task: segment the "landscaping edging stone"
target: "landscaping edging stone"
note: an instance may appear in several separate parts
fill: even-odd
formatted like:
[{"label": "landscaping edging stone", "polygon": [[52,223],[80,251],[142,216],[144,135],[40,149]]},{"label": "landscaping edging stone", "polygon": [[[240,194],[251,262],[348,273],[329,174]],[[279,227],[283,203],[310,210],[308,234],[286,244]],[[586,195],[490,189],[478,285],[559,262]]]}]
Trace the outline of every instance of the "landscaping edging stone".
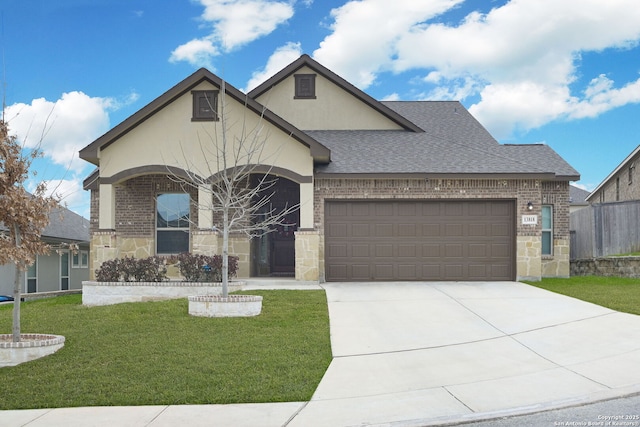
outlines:
[{"label": "landscaping edging stone", "polygon": [[[222,283],[172,281],[162,282],[110,282],[82,281],[83,287],[82,297],[83,305],[90,306],[96,306],[109,305],[128,302],[140,302],[182,298],[200,295],[222,295]],[[231,282],[228,286],[228,292],[234,292],[242,289],[244,282]]]},{"label": "landscaping edging stone", "polygon": [[198,296],[189,296],[189,314],[193,316],[208,317],[248,317],[260,315],[263,296],[245,295],[230,295],[226,297],[210,295],[202,295]]},{"label": "landscaping edging stone", "polygon": [[50,355],[61,349],[64,345],[65,337],[63,336],[47,334],[21,334],[21,342],[12,342],[12,334],[0,334],[0,367],[13,366]]}]

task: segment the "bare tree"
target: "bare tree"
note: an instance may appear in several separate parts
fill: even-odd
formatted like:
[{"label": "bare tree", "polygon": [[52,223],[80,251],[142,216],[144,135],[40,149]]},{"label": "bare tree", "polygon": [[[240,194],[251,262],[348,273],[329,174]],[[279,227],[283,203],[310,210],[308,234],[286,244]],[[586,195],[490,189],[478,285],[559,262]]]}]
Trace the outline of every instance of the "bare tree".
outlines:
[{"label": "bare tree", "polygon": [[32,150],[25,156],[14,135],[10,137],[8,127],[4,120],[0,120],[0,222],[7,229],[6,233],[0,233],[0,265],[11,263],[16,266],[13,292],[14,302],[12,335],[14,343],[20,341],[20,311],[21,285],[20,276],[34,261],[36,256],[40,254],[48,254],[50,247],[40,239],[42,231],[49,223],[49,214],[52,208],[59,204],[55,197],[45,195],[46,189],[45,183],[40,183],[32,194],[25,190],[24,183],[29,176],[29,169],[33,160],[41,155],[40,150]]},{"label": "bare tree", "polygon": [[[265,149],[269,136],[264,125],[264,109],[256,126],[248,127],[246,117],[241,122],[231,123],[226,111],[225,84],[223,80],[220,92],[220,112],[219,120],[214,121],[210,130],[203,126],[204,134],[199,136],[195,155],[205,160],[205,166],[197,166],[193,158],[193,152],[181,146],[182,157],[181,162],[185,165],[186,174],[170,173],[171,178],[181,183],[183,187],[192,187],[198,189],[200,194],[207,194],[206,201],[199,197],[197,206],[200,211],[211,212],[214,228],[222,232],[222,297],[228,297],[228,274],[229,236],[233,233],[242,233],[252,238],[259,237],[273,231],[276,225],[291,225],[286,222],[286,216],[299,209],[299,202],[278,210],[270,204],[278,178],[271,175],[274,161],[281,152],[281,146],[275,154]],[[239,132],[230,133],[231,128],[239,129]],[[244,111],[249,111],[245,102]],[[209,106],[215,111],[214,105]]]}]

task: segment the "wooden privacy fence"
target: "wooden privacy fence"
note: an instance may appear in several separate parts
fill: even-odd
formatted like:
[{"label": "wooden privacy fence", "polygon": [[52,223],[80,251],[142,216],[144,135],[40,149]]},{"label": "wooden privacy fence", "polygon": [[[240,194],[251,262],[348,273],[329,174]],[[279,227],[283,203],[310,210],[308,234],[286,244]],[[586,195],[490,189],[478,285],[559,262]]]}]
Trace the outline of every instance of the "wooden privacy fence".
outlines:
[{"label": "wooden privacy fence", "polygon": [[570,217],[570,231],[571,237],[570,256],[572,260],[576,259],[593,258],[640,251],[640,201],[627,201],[599,204],[595,204],[572,213]]}]

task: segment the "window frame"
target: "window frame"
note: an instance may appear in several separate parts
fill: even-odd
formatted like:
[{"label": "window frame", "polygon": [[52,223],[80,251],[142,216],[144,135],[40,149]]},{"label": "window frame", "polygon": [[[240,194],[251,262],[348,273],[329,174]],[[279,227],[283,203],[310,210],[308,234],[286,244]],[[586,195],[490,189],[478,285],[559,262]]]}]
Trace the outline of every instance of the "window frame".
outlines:
[{"label": "window frame", "polygon": [[[178,254],[184,252],[189,252],[191,243],[191,203],[191,195],[187,192],[164,192],[156,194],[156,200],[155,213],[156,217],[155,224],[155,251],[157,255],[167,255]],[[158,221],[159,217],[160,197],[164,195],[183,195],[187,197],[188,205],[188,215],[186,221],[186,226],[170,227],[159,227]],[[186,248],[180,248],[176,251],[164,251],[160,252],[159,247],[159,235],[164,232],[168,234],[168,232],[174,232],[176,231],[181,231],[186,233],[187,237],[187,241]],[[178,218],[178,225],[182,221]]]},{"label": "window frame", "polygon": [[[541,216],[541,256],[553,256],[553,249],[554,217],[554,212],[553,205],[547,204],[542,205]],[[549,214],[549,218],[550,227],[548,228],[545,227],[545,208],[548,208]],[[549,241],[549,249],[548,253],[545,253],[544,237],[547,233]]]},{"label": "window frame", "polygon": [[[219,121],[218,106],[219,90],[193,90],[191,92],[193,100],[192,111],[192,121]],[[211,112],[203,113],[200,107],[200,100],[204,98],[211,107]]]},{"label": "window frame", "polygon": [[[316,99],[316,87],[315,82],[316,78],[316,74],[294,74],[295,86],[295,90],[294,99]],[[307,90],[303,90],[303,83],[307,81],[309,82],[309,86]]]},{"label": "window frame", "polygon": [[88,268],[88,250],[79,250],[72,254],[71,261],[71,268],[76,269],[83,269]]}]

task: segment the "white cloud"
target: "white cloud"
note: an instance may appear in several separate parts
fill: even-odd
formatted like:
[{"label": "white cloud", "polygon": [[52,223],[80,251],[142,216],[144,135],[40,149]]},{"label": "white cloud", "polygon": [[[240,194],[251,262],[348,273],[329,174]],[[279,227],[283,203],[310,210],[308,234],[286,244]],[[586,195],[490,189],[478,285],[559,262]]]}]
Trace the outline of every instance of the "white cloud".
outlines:
[{"label": "white cloud", "polygon": [[414,25],[441,14],[464,0],[435,0],[429,1],[395,0],[390,8],[389,0],[363,0],[361,1],[350,1],[342,6],[331,11],[334,22],[330,27],[333,32],[320,43],[320,47],[314,53],[314,58],[360,88],[365,88],[373,84],[378,73],[390,69],[398,38],[407,33]]},{"label": "white cloud", "polygon": [[[108,130],[109,124],[108,111],[121,106],[122,102],[109,98],[91,97],[81,92],[71,92],[63,94],[61,98],[54,102],[43,98],[35,99],[29,104],[19,103],[8,106],[6,110],[6,115],[11,134],[15,135],[26,148],[40,148],[45,156],[50,159],[56,164],[75,172],[81,171],[89,164],[78,158],[78,151]],[[131,95],[124,103],[133,101],[137,99],[137,95]]]},{"label": "white cloud", "polygon": [[581,55],[586,52],[598,52],[608,49],[627,49],[637,46],[640,40],[640,11],[635,0],[618,0],[607,2],[598,0],[511,0],[485,13],[471,12],[458,23],[446,24],[436,21],[438,16],[461,5],[461,0],[437,0],[421,2],[410,0],[395,0],[392,7],[384,0],[352,0],[332,11],[331,34],[324,39],[313,55],[316,59],[363,89],[373,84],[380,73],[414,70],[425,73],[423,84],[436,87],[427,94],[428,99],[465,98],[477,96],[481,99],[471,107],[472,112],[499,138],[507,136],[516,129],[528,130],[558,119],[593,117],[612,108],[632,102],[640,102],[640,79],[621,86],[604,76],[585,76],[594,79],[584,92],[571,86],[578,80]]},{"label": "white cloud", "polygon": [[210,39],[194,39],[178,47],[171,53],[170,62],[186,61],[196,66],[212,68],[211,58],[219,54],[219,50]]},{"label": "white cloud", "polygon": [[210,66],[211,59],[223,52],[228,52],[273,32],[277,27],[290,19],[295,14],[291,2],[262,0],[197,0],[205,8],[200,18],[204,22],[211,27],[211,33],[205,37],[192,40],[180,46],[173,51],[170,58],[172,62],[184,60],[198,66]]},{"label": "white cloud", "polygon": [[[43,181],[46,187],[45,196],[53,196],[59,199],[62,205],[68,209],[86,218],[90,217],[90,193],[83,190],[83,179],[78,176],[74,176],[70,179],[52,179]],[[25,187],[28,191],[33,193],[40,182],[36,176],[25,183]]]},{"label": "white cloud", "polygon": [[302,54],[301,44],[291,42],[279,48],[270,56],[264,69],[254,72],[245,90],[247,92],[253,89],[295,60]]}]

